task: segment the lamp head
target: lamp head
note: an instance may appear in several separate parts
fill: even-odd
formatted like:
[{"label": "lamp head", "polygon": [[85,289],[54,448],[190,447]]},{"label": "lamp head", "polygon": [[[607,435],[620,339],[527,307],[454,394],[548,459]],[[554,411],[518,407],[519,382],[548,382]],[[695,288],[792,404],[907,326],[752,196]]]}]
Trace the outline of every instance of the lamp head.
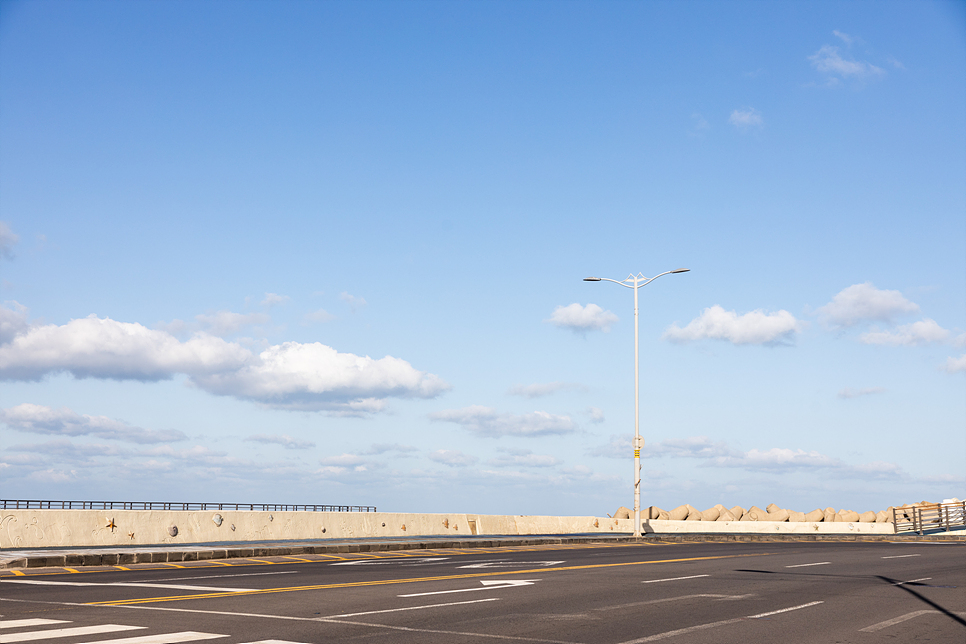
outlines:
[{"label": "lamp head", "polygon": [[672,274],[683,273],[688,272],[691,270],[687,268],[680,268],[671,271]]},{"label": "lamp head", "polygon": [[601,278],[597,277],[588,277],[583,279],[583,281],[592,282],[601,281]]}]

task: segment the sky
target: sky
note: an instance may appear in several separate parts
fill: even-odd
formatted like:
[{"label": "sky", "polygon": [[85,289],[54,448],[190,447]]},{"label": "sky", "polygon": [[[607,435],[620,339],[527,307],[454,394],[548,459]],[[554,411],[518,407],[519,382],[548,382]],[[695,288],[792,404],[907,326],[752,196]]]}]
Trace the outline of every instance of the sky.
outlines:
[{"label": "sky", "polygon": [[0,0],[0,496],[9,499],[184,501],[371,505],[382,511],[604,516],[633,503],[634,293],[613,283],[581,281],[691,269],[662,277],[639,290],[642,503],[670,509],[680,504],[873,510],[913,501],[966,497],[966,5],[960,2],[64,2]]}]

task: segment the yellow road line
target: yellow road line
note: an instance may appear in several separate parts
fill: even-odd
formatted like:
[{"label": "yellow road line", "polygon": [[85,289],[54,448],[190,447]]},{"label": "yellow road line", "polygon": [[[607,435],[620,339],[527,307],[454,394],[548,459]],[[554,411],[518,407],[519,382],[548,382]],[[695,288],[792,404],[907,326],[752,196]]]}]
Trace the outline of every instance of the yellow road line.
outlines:
[{"label": "yellow road line", "polygon": [[96,605],[117,606],[197,599],[203,599],[317,590],[423,582],[511,575],[545,574],[544,573],[641,565],[686,562],[764,556],[771,555],[775,553],[758,553],[756,554],[712,556],[676,559],[643,561],[542,568],[526,570],[513,570],[427,577],[351,582],[254,590],[160,597],[140,599],[117,600],[87,603],[87,605]]},{"label": "yellow road line", "polygon": [[73,568],[65,568],[63,569],[70,573],[78,573],[81,572]]},{"label": "yellow road line", "polygon": [[246,558],[250,561],[254,561],[263,564],[276,564],[280,562],[272,562],[258,559],[248,558]]},{"label": "yellow road line", "polygon": [[25,573],[22,572],[17,570],[14,570],[12,571],[15,576],[26,576]]},{"label": "yellow road line", "polygon": [[131,570],[130,568],[118,565],[112,567],[125,571],[129,571]]}]

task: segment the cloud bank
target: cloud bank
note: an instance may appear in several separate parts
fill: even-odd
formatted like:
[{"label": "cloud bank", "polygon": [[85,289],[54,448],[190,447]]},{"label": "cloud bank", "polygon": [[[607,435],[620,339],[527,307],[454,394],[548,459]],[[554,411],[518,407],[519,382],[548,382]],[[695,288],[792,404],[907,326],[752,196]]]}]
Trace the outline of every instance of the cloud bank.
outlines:
[{"label": "cloud bank", "polygon": [[662,337],[672,342],[682,343],[706,339],[724,340],[736,345],[770,345],[789,344],[800,330],[802,325],[792,314],[784,310],[772,313],[756,310],[739,316],[735,311],[727,311],[720,306],[716,305],[706,309],[686,326],[682,328],[675,323],[666,330]]},{"label": "cloud bank", "polygon": [[462,409],[441,411],[430,414],[430,420],[456,423],[466,430],[483,437],[560,435],[577,432],[577,426],[569,416],[554,415],[543,411],[539,411],[518,415],[497,412],[492,408],[481,406],[471,406]]},{"label": "cloud bank", "polygon": [[103,416],[81,415],[65,407],[57,409],[35,404],[25,403],[13,407],[0,410],[0,422],[15,430],[37,434],[65,436],[91,436],[99,438],[142,444],[173,442],[188,439],[185,434],[176,430],[153,430],[145,429]]},{"label": "cloud bank", "polygon": [[578,303],[573,303],[567,306],[557,306],[552,313],[550,318],[545,321],[561,328],[565,328],[578,333],[584,333],[588,331],[597,330],[608,332],[611,325],[618,321],[616,314],[604,310],[596,304],[590,304],[583,306]]},{"label": "cloud bank", "polygon": [[93,315],[61,325],[19,326],[15,323],[2,327],[12,329],[13,337],[0,346],[0,380],[36,381],[50,374],[69,373],[77,378],[154,381],[187,375],[191,384],[211,393],[256,402],[273,408],[324,411],[343,414],[366,414],[384,409],[388,398],[434,398],[450,387],[437,376],[414,369],[407,361],[389,356],[378,359],[340,352],[320,343],[288,342],[270,347],[257,354],[240,345],[206,333],[197,333],[185,342],[162,330],[153,330],[136,323],[125,323]]},{"label": "cloud bank", "polygon": [[898,317],[919,311],[919,306],[905,298],[898,290],[879,290],[870,282],[848,286],[834,296],[829,303],[818,309],[820,319],[830,326],[843,327],[850,327],[860,323],[873,321],[892,322]]}]

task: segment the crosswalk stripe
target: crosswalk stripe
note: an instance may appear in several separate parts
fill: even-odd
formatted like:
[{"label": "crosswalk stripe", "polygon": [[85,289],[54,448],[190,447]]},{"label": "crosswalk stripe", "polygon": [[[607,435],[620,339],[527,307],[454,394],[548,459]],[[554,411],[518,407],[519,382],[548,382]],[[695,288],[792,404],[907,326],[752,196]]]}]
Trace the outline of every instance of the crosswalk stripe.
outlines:
[{"label": "crosswalk stripe", "polygon": [[26,627],[63,623],[69,623],[69,620],[60,620],[37,618],[33,618],[31,619],[24,619],[16,620],[0,621],[0,629]]},{"label": "crosswalk stripe", "polygon": [[0,644],[10,644],[18,642],[34,641],[54,638],[79,636],[93,634],[107,633],[147,628],[140,626],[133,626],[109,624],[89,626],[65,628],[0,635]]},{"label": "crosswalk stripe", "polygon": [[188,632],[183,632],[155,635],[140,636],[103,641],[83,643],[84,644],[175,644],[183,642],[191,642],[201,640],[206,640],[218,638],[229,637],[228,635],[186,631]]}]

